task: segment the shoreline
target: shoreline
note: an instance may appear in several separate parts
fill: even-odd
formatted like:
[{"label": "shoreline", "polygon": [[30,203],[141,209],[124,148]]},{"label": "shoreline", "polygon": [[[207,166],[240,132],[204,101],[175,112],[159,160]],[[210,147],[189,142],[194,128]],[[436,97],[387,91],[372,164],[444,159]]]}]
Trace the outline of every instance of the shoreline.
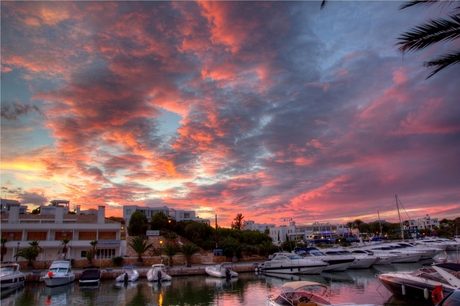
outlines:
[{"label": "shoreline", "polygon": [[[192,265],[191,267],[179,266],[167,267],[167,273],[171,276],[177,276],[200,275],[206,275],[205,266],[216,265],[216,263],[210,263],[208,264],[200,264]],[[233,263],[231,267],[236,273],[255,272],[256,266],[261,262],[244,262],[242,263]],[[25,283],[41,282],[41,279],[49,270],[34,270],[32,271],[22,271],[25,275]],[[110,267],[100,269],[102,273],[101,279],[114,279],[123,273],[123,268],[119,267],[114,268]],[[140,278],[146,278],[147,273],[151,267],[140,266],[135,268],[139,272]],[[78,281],[82,273],[83,269],[74,269],[75,276],[75,280]]]}]

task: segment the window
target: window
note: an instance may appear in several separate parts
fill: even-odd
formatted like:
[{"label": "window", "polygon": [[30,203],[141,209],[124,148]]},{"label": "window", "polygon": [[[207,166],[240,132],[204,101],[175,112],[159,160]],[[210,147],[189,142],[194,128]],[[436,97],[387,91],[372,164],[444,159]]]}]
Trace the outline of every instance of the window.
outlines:
[{"label": "window", "polygon": [[28,232],[27,235],[27,240],[31,241],[40,240],[46,240],[47,238],[47,233],[45,232]]},{"label": "window", "polygon": [[115,257],[115,249],[97,249],[97,258],[100,259],[110,259],[114,257]]},{"label": "window", "polygon": [[96,232],[80,232],[79,235],[79,240],[96,240]]}]

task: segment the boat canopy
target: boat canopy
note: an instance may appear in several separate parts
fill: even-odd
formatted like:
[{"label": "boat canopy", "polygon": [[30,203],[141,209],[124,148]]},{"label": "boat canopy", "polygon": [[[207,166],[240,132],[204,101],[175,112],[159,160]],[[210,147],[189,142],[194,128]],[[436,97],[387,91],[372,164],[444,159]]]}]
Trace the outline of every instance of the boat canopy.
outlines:
[{"label": "boat canopy", "polygon": [[301,289],[305,287],[309,287],[318,286],[326,289],[329,288],[325,285],[320,283],[309,281],[296,281],[294,282],[289,282],[282,285],[282,290],[285,292],[296,291]]}]

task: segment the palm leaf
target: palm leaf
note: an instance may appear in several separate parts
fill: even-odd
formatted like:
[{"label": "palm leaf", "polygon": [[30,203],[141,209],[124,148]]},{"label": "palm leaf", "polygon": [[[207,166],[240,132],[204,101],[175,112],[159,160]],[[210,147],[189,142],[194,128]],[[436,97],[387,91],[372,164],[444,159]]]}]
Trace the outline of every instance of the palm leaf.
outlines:
[{"label": "palm leaf", "polygon": [[401,41],[396,44],[401,45],[398,50],[403,53],[422,49],[435,43],[442,41],[449,41],[460,37],[460,15],[450,15],[451,20],[440,18],[436,20],[430,20],[428,23],[418,26],[403,34],[397,39]]},{"label": "palm leaf", "polygon": [[451,65],[458,64],[460,63],[460,51],[459,51],[455,53],[445,54],[441,56],[436,59],[424,63],[424,66],[429,67],[438,67],[433,70],[433,72],[426,78],[429,78],[441,70]]}]

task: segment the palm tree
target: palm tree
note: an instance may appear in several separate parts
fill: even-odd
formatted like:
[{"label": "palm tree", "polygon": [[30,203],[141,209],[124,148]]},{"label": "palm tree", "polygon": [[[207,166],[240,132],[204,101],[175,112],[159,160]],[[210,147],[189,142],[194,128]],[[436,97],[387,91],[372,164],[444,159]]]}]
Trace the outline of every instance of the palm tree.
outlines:
[{"label": "palm tree", "polygon": [[191,257],[200,250],[196,245],[189,243],[185,244],[181,246],[180,250],[186,258],[186,265],[187,267],[191,267]]},{"label": "palm tree", "polygon": [[243,227],[243,222],[244,216],[240,213],[238,213],[234,219],[235,222],[232,222],[231,227],[232,229],[241,230]]},{"label": "palm tree", "polygon": [[7,241],[7,238],[1,238],[1,258],[0,262],[3,262],[4,256],[6,255],[7,251],[7,249],[5,245]]},{"label": "palm tree", "polygon": [[346,225],[348,229],[349,227],[350,231],[348,233],[348,237],[350,236],[350,232],[352,232],[353,227],[354,223],[352,222],[347,222]]},{"label": "palm tree", "polygon": [[67,245],[70,241],[71,240],[67,238],[63,238],[61,241],[61,245],[63,245],[62,252],[64,255],[64,259],[66,259],[66,257],[68,249]]},{"label": "palm tree", "polygon": [[[400,10],[421,4],[430,5],[436,3],[441,6],[448,6],[455,3],[453,10],[447,13],[447,18],[439,18],[435,20],[430,19],[428,22],[417,26],[404,33],[398,37],[399,42],[396,44],[400,46],[398,50],[403,53],[421,50],[427,47],[443,41],[451,41],[460,38],[460,6],[457,1],[424,0],[426,1],[417,0],[413,0],[401,6]],[[446,53],[432,60],[425,62],[423,66],[435,68],[427,78],[429,78],[441,70],[451,65],[460,63],[460,50],[455,50],[448,53]]]},{"label": "palm tree", "polygon": [[167,243],[164,248],[163,251],[163,252],[169,259],[169,266],[173,267],[173,256],[174,256],[179,252],[179,248],[174,244],[170,243]]},{"label": "palm tree", "polygon": [[89,267],[93,267],[94,265],[93,266],[93,261],[95,254],[93,249],[90,249],[86,251],[86,257],[88,261],[88,265]]},{"label": "palm tree", "polygon": [[143,260],[142,256],[144,252],[148,251],[149,249],[153,247],[153,244],[148,242],[148,241],[139,236],[134,236],[131,240],[129,244],[128,244],[138,256],[137,261],[137,265],[141,265],[143,264]]},{"label": "palm tree", "polygon": [[33,261],[35,261],[37,256],[45,251],[44,250],[43,248],[39,246],[39,242],[37,241],[33,241],[29,243],[30,246],[21,250],[19,250],[15,256],[16,258],[21,257],[27,260],[28,262],[27,267],[29,268],[33,268]]}]

